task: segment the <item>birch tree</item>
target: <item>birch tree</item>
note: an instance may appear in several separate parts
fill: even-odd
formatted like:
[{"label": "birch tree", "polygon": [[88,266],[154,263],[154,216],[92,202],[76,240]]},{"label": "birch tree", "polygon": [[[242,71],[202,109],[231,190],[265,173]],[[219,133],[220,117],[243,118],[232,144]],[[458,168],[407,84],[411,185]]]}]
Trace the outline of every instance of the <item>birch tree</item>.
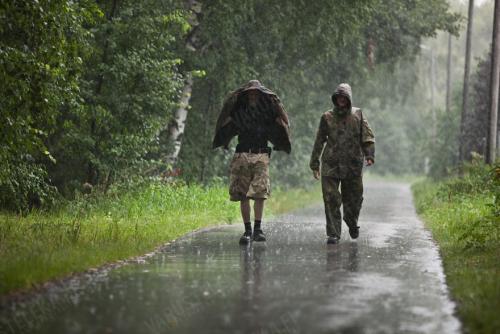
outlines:
[{"label": "birch tree", "polygon": [[[193,88],[193,75],[187,72],[179,103],[170,122],[167,127],[168,137],[170,148],[169,152],[162,159],[168,166],[175,166],[181,149],[183,137],[185,129],[185,125],[188,115],[189,109],[189,105]],[[196,52],[198,48],[197,44],[197,31],[199,24],[199,17],[202,12],[202,7],[201,3],[195,0],[188,0],[186,3],[187,7],[191,14],[189,20],[189,22],[192,28],[185,40],[185,48],[191,52]]]}]

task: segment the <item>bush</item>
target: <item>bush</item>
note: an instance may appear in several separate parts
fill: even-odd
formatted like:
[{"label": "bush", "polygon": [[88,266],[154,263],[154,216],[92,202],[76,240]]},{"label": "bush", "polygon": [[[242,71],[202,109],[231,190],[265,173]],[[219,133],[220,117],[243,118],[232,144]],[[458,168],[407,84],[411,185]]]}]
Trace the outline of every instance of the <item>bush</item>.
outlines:
[{"label": "bush", "polygon": [[53,204],[57,194],[56,189],[49,184],[47,173],[43,166],[30,161],[21,161],[16,163],[8,162],[4,163],[0,169],[0,207],[22,213],[26,213],[30,209],[34,207],[39,207],[43,205],[47,207]]},{"label": "bush", "polygon": [[425,181],[414,185],[416,200],[417,211],[425,216],[424,218],[437,222],[434,227],[435,231],[448,235],[464,249],[482,249],[497,245],[500,240],[500,166],[499,162],[494,167],[486,165],[476,158],[473,162],[464,166],[464,176],[452,178],[437,184],[435,182]]},{"label": "bush", "polygon": [[464,175],[439,182],[429,180],[417,183],[413,187],[417,209],[424,219],[434,238],[438,242],[443,260],[446,278],[458,308],[458,313],[464,325],[464,333],[499,333],[500,321],[497,314],[500,307],[500,273],[498,265],[498,255],[500,251],[500,163],[489,167],[477,159],[464,167]]}]

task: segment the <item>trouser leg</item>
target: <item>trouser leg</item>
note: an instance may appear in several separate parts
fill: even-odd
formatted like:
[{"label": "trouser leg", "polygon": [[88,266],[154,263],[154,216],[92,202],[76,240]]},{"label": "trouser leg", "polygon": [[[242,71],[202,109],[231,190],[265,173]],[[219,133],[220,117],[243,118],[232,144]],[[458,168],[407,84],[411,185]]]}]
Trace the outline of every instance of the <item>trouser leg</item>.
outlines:
[{"label": "trouser leg", "polygon": [[340,210],[341,202],[341,195],[339,191],[339,179],[337,179],[332,177],[324,176],[321,178],[322,184],[322,190],[325,210],[326,220],[326,232],[328,236],[336,236],[340,238],[341,232],[341,219],[342,219]]},{"label": "trouser leg", "polygon": [[362,206],[363,198],[363,187],[362,176],[346,179],[341,180],[341,189],[344,220],[349,227],[353,227],[357,226],[360,211]]}]

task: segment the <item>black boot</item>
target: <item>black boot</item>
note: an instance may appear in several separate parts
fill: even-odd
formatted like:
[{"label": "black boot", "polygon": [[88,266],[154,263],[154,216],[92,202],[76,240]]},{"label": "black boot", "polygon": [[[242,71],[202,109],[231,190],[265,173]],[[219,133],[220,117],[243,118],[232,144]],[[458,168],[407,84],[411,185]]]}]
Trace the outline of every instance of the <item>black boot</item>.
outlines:
[{"label": "black boot", "polygon": [[263,241],[267,241],[266,240],[265,236],[261,228],[261,220],[255,220],[254,226],[253,239],[255,241],[259,242]]},{"label": "black boot", "polygon": [[359,234],[359,226],[351,227],[349,225],[349,233],[352,239],[354,239],[358,238]]},{"label": "black boot", "polygon": [[245,226],[245,231],[243,235],[241,237],[239,241],[239,244],[242,245],[246,245],[250,243],[252,237],[252,233],[251,222],[249,222],[244,224]]},{"label": "black boot", "polygon": [[333,236],[329,236],[327,240],[327,244],[335,244],[339,243],[340,238],[334,235]]},{"label": "black boot", "polygon": [[266,241],[266,238],[262,230],[260,229],[256,230],[254,230],[253,236],[253,240],[257,242],[261,242]]},{"label": "black boot", "polygon": [[252,236],[252,232],[250,231],[245,231],[243,235],[241,237],[239,241],[239,244],[242,245],[246,245],[250,243]]}]

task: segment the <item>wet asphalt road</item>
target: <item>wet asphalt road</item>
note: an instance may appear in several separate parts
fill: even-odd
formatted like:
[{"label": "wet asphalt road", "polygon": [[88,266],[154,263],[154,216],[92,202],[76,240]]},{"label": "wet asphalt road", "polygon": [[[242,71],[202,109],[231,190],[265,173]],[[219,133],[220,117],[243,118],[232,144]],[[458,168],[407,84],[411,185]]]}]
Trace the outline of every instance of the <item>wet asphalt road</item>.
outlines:
[{"label": "wet asphalt road", "polygon": [[326,245],[323,206],[318,206],[263,224],[269,241],[240,248],[237,242],[243,228],[240,224],[216,228],[186,236],[173,243],[162,252],[142,263],[130,264],[114,270],[71,281],[63,287],[44,294],[27,303],[16,305],[15,315],[4,309],[0,317],[0,332],[63,333],[453,333],[460,332],[460,324],[453,314],[454,305],[449,299],[438,250],[414,212],[409,186],[404,184],[371,182],[365,187],[365,200],[360,221],[360,238],[354,241],[349,238],[345,224],[340,245]]}]

